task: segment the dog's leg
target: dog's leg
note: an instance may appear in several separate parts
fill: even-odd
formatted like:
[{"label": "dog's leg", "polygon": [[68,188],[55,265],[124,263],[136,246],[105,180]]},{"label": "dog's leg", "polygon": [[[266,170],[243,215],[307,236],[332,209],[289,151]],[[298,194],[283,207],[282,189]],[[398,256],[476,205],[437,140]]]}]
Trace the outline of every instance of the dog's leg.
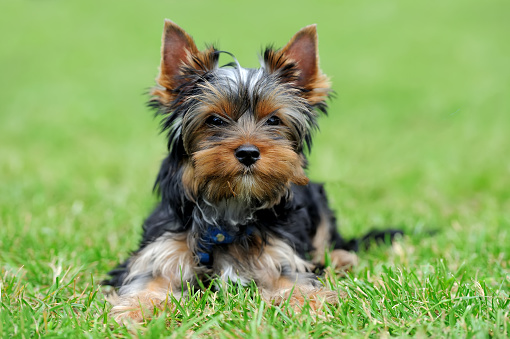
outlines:
[{"label": "dog's leg", "polygon": [[315,275],[309,272],[313,266],[299,257],[295,252],[292,247],[283,241],[279,240],[274,240],[265,247],[262,256],[266,256],[264,261],[273,263],[274,271],[270,273],[266,268],[265,273],[263,270],[255,271],[260,275],[256,279],[258,285],[262,287],[262,296],[267,300],[280,304],[288,301],[297,311],[307,301],[313,310],[317,310],[321,308],[324,302],[335,303],[339,302],[337,293],[322,285]]},{"label": "dog's leg", "polygon": [[287,303],[297,311],[307,302],[314,311],[319,311],[325,303],[335,304],[339,302],[338,293],[326,287],[324,287],[314,274],[308,273],[296,273],[292,274],[286,274],[271,283],[271,288],[262,290],[263,297],[271,302],[281,305]]},{"label": "dog's leg", "polygon": [[118,322],[132,321],[140,322],[146,317],[150,318],[153,314],[155,308],[162,309],[166,307],[171,294],[178,299],[182,294],[187,282],[194,282],[196,270],[196,266],[191,252],[188,246],[185,236],[167,233],[146,246],[131,258],[127,268],[127,275],[116,296],[112,297],[111,301],[114,306],[111,311],[111,315]]},{"label": "dog's leg", "polygon": [[216,269],[224,274],[220,275],[224,280],[228,279],[235,280],[245,283],[253,280],[257,285],[261,295],[266,301],[280,304],[288,300],[290,304],[298,310],[307,300],[313,309],[319,309],[324,302],[338,303],[338,294],[323,286],[314,274],[310,272],[314,265],[299,257],[291,246],[282,240],[273,238],[263,246],[261,241],[256,241],[247,253],[245,249],[237,246],[231,246],[228,252],[222,253],[215,262]]},{"label": "dog's leg", "polygon": [[345,271],[356,265],[358,261],[358,257],[355,253],[347,251],[341,248],[344,242],[336,228],[336,223],[330,214],[329,216],[326,210],[322,212],[320,221],[317,227],[316,232],[312,239],[312,244],[314,248],[312,262],[321,267],[324,267],[326,263],[326,253],[330,248],[334,246],[334,249],[329,253],[330,261],[329,265],[338,271]]},{"label": "dog's leg", "polygon": [[[311,197],[304,200],[308,203],[307,208],[313,224],[313,231],[310,235],[311,255],[311,260],[316,267],[323,268],[327,264],[338,271],[345,271],[357,264],[358,260],[357,255],[349,250],[348,244],[339,233],[337,227],[337,222],[333,211],[330,209],[326,193],[322,185],[313,183],[308,185],[306,194]],[[326,262],[326,255],[329,255],[330,261]]]}]

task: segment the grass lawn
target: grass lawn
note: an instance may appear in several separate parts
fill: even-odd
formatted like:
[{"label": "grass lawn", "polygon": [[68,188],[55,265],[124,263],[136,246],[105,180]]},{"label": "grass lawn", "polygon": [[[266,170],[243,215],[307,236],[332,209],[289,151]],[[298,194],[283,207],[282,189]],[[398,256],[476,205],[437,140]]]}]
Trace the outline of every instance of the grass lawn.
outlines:
[{"label": "grass lawn", "polygon": [[[142,221],[156,201],[150,190],[167,145],[145,104],[147,88],[153,85],[159,62],[160,35],[165,17],[172,19],[194,36],[199,46],[210,41],[235,54],[243,66],[255,67],[258,53],[269,42],[281,47],[300,28],[313,22],[318,24],[322,70],[331,76],[338,97],[330,102],[330,116],[323,117],[310,159],[309,177],[325,183],[345,237],[359,236],[371,229],[392,226],[404,229],[407,235],[393,247],[383,247],[360,253],[360,264],[345,277],[331,276],[325,282],[346,296],[340,305],[326,307],[319,316],[307,308],[296,314],[290,308],[270,306],[261,300],[255,287],[228,286],[228,290],[195,292],[175,309],[135,330],[149,337],[291,338],[318,337],[508,337],[510,330],[510,42],[510,2],[501,0],[403,1],[270,1],[254,2],[213,1],[52,1],[3,0],[0,9],[0,337],[120,337],[133,335],[107,317],[109,307],[98,283],[106,272],[138,245]],[[431,229],[439,231],[431,237],[423,234]]]}]

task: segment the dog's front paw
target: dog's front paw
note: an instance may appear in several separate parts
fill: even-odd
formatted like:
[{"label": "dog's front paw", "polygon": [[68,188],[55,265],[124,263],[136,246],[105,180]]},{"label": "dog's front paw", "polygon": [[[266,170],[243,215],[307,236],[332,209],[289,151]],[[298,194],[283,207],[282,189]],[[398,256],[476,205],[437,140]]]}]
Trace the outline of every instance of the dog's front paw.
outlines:
[{"label": "dog's front paw", "polygon": [[162,310],[169,306],[167,301],[149,293],[143,293],[131,296],[116,296],[107,298],[114,307],[110,310],[110,315],[117,323],[126,325],[139,324],[143,322],[146,319],[152,318],[157,310]]},{"label": "dog's front paw", "polygon": [[310,286],[301,286],[297,285],[290,289],[279,290],[271,292],[263,292],[263,298],[276,305],[281,306],[287,303],[297,312],[300,312],[305,304],[308,304],[313,311],[319,312],[323,308],[324,304],[338,304],[340,300],[338,296],[337,292],[331,290],[323,287],[319,288]]},{"label": "dog's front paw", "polygon": [[125,325],[138,324],[142,323],[145,318],[145,315],[141,308],[133,308],[125,306],[114,306],[110,312],[110,317],[114,319],[117,323]]},{"label": "dog's front paw", "polygon": [[330,255],[331,261],[331,265],[335,271],[340,272],[344,272],[349,270],[358,264],[358,257],[355,253],[347,251],[341,249],[337,249],[332,251]]}]

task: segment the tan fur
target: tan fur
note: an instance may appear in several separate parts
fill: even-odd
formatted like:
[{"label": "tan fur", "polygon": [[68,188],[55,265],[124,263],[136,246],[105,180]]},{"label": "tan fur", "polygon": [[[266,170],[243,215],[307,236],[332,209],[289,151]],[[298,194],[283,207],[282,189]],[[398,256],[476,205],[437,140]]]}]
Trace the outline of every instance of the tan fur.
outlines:
[{"label": "tan fur", "polygon": [[[320,308],[324,302],[335,303],[339,301],[337,293],[325,287],[317,286],[305,275],[312,269],[313,265],[297,256],[289,245],[279,239],[271,239],[271,242],[260,249],[261,240],[256,241],[250,249],[248,257],[245,250],[236,245],[230,246],[227,253],[215,252],[216,260],[215,266],[224,272],[223,279],[255,281],[263,298],[270,303],[280,304],[288,300],[291,306],[299,309],[307,301],[314,310]],[[282,276],[282,267],[290,268],[290,271],[297,272],[291,276]],[[301,272],[306,278],[299,277]]]},{"label": "tan fur", "polygon": [[285,303],[288,303],[296,312],[300,312],[305,303],[309,304],[312,310],[317,311],[321,309],[325,303],[336,304],[340,301],[337,292],[331,290],[326,288],[318,288],[311,286],[295,284],[289,281],[283,284],[288,286],[287,288],[283,288],[276,290],[265,290],[261,291],[262,297],[269,302],[280,306]]},{"label": "tan fur", "polygon": [[141,274],[146,273],[150,273],[156,277],[160,276],[165,277],[180,286],[181,276],[185,281],[193,278],[195,263],[194,258],[188,246],[186,237],[182,235],[177,236],[168,234],[159,238],[154,242],[148,245],[134,257],[130,265],[130,275],[126,278],[128,281]]},{"label": "tan fur", "polygon": [[164,29],[162,39],[161,58],[160,71],[156,79],[158,86],[152,89],[151,95],[158,97],[161,103],[165,104],[169,104],[175,97],[172,92],[179,84],[178,76],[181,72],[181,68],[185,65],[192,67],[200,71],[206,71],[212,69],[216,66],[212,58],[213,48],[209,48],[203,51],[199,51],[191,36],[171,20],[165,19]]},{"label": "tan fur", "polygon": [[[246,200],[255,199],[268,202],[272,205],[278,203],[281,196],[289,187],[291,183],[302,185],[309,183],[303,168],[304,159],[292,149],[292,145],[286,139],[276,140],[264,135],[264,130],[259,130],[254,126],[244,131],[230,130],[231,137],[223,139],[221,143],[199,142],[208,136],[205,132],[198,136],[198,145],[193,147],[197,149],[192,155],[191,163],[186,163],[182,181],[190,196],[196,197],[200,191],[209,201],[214,202],[233,197],[237,197]],[[260,152],[260,160],[256,162],[248,176],[247,169],[235,157],[235,150],[243,144],[250,144],[256,146]]]},{"label": "tan fur", "polygon": [[284,67],[287,63],[296,62],[299,70],[295,84],[307,90],[301,95],[312,105],[323,102],[327,97],[331,89],[331,84],[327,76],[323,74],[319,67],[318,42],[316,25],[311,25],[303,28],[291,38],[288,44],[278,51],[269,54],[266,66],[273,72]]},{"label": "tan fur", "polygon": [[[214,252],[215,259],[213,271],[218,272],[221,280],[240,280],[244,285],[252,280],[258,285],[261,295],[267,302],[279,304],[287,301],[298,311],[306,302],[315,310],[320,308],[325,302],[334,303],[339,302],[337,293],[321,286],[309,278],[308,273],[313,268],[312,264],[300,258],[284,240],[274,239],[264,245],[260,238],[255,238],[248,249],[236,244],[229,245],[227,251],[220,250]],[[111,297],[109,300],[113,305],[110,315],[119,323],[134,322],[140,322],[145,318],[149,318],[153,315],[154,309],[163,309],[172,306],[169,300],[169,294],[179,298],[181,294],[181,283],[192,281],[195,275],[199,276],[204,273],[204,269],[196,266],[191,257],[191,253],[184,239],[176,239],[169,238],[149,245],[135,258],[131,266],[131,275],[133,279],[136,274],[148,273],[146,267],[155,275],[141,281],[134,280],[125,287],[121,288],[120,295]],[[284,266],[289,272],[295,272],[288,276],[282,275]]]},{"label": "tan fur", "polygon": [[187,244],[187,239],[183,237],[178,238],[168,235],[146,246],[130,263],[130,274],[125,280],[129,282],[121,288],[118,296],[109,301],[114,305],[110,313],[117,322],[124,322],[127,318],[139,323],[145,317],[149,317],[153,314],[154,308],[163,309],[168,304],[168,297],[170,293],[177,297],[181,296],[181,282],[193,281],[197,268],[192,253]]},{"label": "tan fur", "polygon": [[117,322],[126,324],[131,323],[141,323],[145,318],[149,319],[153,316],[155,309],[162,310],[168,306],[170,306],[168,302],[168,293],[157,290],[142,290],[135,294],[124,296],[115,295],[109,296],[108,301],[114,306],[110,312],[110,316]]},{"label": "tan fur", "polygon": [[227,252],[219,251],[214,253],[215,258],[215,270],[224,271],[227,266],[232,266],[231,271],[249,281],[253,279],[256,283],[269,289],[278,289],[277,281],[281,278],[282,268],[284,265],[294,272],[307,272],[313,267],[310,263],[300,258],[287,243],[278,239],[273,239],[265,245],[260,238],[256,238],[252,242],[248,250],[239,245],[233,244],[229,246]]},{"label": "tan fur", "polygon": [[[318,226],[315,234],[313,238],[312,243],[315,249],[312,260],[315,264],[325,265],[325,256],[331,243],[330,234],[331,227],[335,227],[330,224],[329,220],[326,216],[322,215],[320,224]],[[337,249],[330,252],[329,254],[331,262],[330,266],[338,271],[343,271],[348,270],[358,263],[358,256],[354,253],[339,249]]]},{"label": "tan fur", "polygon": [[325,261],[325,255],[327,248],[330,243],[330,233],[331,225],[328,219],[322,214],[320,223],[318,226],[315,234],[312,241],[312,244],[315,250],[314,249],[313,257],[312,261],[324,265]]},{"label": "tan fur", "polygon": [[355,253],[346,251],[341,249],[337,249],[332,251],[330,255],[331,261],[331,266],[338,271],[343,271],[348,270],[354,266],[358,264],[358,257]]}]

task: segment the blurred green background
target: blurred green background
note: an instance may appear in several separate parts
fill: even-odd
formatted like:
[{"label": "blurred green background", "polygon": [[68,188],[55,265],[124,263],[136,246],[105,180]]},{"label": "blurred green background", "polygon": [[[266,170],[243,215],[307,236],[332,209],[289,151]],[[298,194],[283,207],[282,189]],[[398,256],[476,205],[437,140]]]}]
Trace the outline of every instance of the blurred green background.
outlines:
[{"label": "blurred green background", "polygon": [[346,236],[357,236],[374,226],[396,225],[413,234],[415,229],[436,228],[452,232],[449,237],[466,246],[462,253],[469,254],[472,246],[487,246],[483,240],[498,239],[492,246],[504,247],[508,240],[510,184],[509,134],[510,52],[510,2],[506,1],[273,1],[114,1],[6,0],[0,4],[0,257],[4,268],[16,269],[24,264],[29,278],[44,283],[44,263],[59,260],[84,267],[99,276],[137,245],[141,222],[156,200],[150,192],[166,143],[158,131],[158,122],[145,107],[146,93],[157,73],[163,18],[170,18],[190,33],[200,47],[212,42],[235,55],[244,67],[256,67],[260,50],[270,42],[282,47],[299,28],[312,23],[318,23],[321,68],[331,77],[337,97],[330,101],[330,115],[321,119],[321,132],[316,136],[309,173],[312,179],[325,182]]},{"label": "blurred green background", "polygon": [[[253,337],[279,329],[281,337],[331,335],[330,331],[358,336],[388,333],[437,335],[458,331],[460,337],[488,333],[507,333],[510,280],[510,143],[508,135],[510,128],[510,2],[502,0],[398,1],[359,0],[355,1],[123,1],[1,0],[0,13],[0,335],[108,336],[107,307],[96,283],[137,245],[143,221],[156,201],[150,190],[167,145],[151,112],[144,106],[158,70],[163,18],[171,18],[193,36],[200,47],[212,42],[235,55],[244,67],[257,67],[257,54],[269,43],[282,47],[302,26],[318,23],[321,68],[331,77],[337,98],[331,100],[329,117],[323,117],[310,158],[310,178],[324,182],[346,237],[359,236],[373,227],[402,227],[409,236],[392,250],[380,247],[360,255],[360,263],[347,279],[340,281],[341,289],[361,292],[341,305],[334,323],[304,326],[300,318],[280,320],[246,333],[243,322],[229,317],[228,306],[218,305],[219,318],[211,318],[207,325],[218,327],[216,335],[226,335],[222,329],[233,328]],[[370,299],[362,290],[377,292],[376,282],[384,280],[419,281],[396,299],[391,289]],[[176,319],[169,328],[189,335]],[[402,308],[401,297],[410,305],[408,313],[393,313]],[[192,318],[186,326],[202,327],[199,318]],[[423,236],[423,230],[438,229],[436,236]],[[474,300],[473,294],[488,297]],[[388,309],[377,308],[384,302]]]}]

